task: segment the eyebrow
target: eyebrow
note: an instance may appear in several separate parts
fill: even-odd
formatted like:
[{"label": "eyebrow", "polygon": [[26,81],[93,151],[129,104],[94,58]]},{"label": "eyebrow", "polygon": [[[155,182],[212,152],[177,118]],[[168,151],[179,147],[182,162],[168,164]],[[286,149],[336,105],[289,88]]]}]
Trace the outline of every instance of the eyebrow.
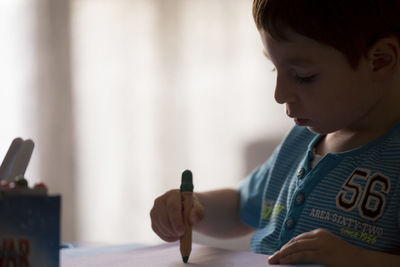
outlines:
[{"label": "eyebrow", "polygon": [[[283,60],[284,64],[285,65],[289,65],[304,66],[308,66],[313,64],[314,63],[312,60],[296,56],[298,57],[287,58]],[[264,50],[263,49],[263,53],[266,58],[271,61],[272,61],[270,55]]]}]

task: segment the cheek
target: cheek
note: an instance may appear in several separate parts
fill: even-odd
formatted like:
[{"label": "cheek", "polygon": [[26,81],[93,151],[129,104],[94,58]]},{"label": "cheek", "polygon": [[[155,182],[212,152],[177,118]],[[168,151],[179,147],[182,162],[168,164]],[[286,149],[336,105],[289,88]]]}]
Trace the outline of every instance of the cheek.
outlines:
[{"label": "cheek", "polygon": [[323,92],[321,97],[324,105],[332,107],[339,107],[350,106],[356,102],[362,99],[365,95],[365,87],[367,84],[364,79],[359,79],[358,75],[350,75],[346,73],[337,73],[336,75],[332,75],[329,79],[325,79],[323,84],[319,89]]},{"label": "cheek", "polygon": [[340,120],[344,119],[357,108],[355,104],[360,98],[360,92],[355,89],[357,85],[340,78],[335,80],[333,79],[326,80],[314,88],[313,89],[313,93],[308,96],[305,100],[307,104],[309,111],[322,120],[326,119],[329,120]]}]

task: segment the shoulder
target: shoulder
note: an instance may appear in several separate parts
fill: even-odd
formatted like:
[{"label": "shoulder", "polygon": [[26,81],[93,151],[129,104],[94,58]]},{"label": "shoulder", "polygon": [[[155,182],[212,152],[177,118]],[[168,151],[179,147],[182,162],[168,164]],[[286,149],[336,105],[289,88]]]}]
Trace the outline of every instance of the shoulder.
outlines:
[{"label": "shoulder", "polygon": [[390,129],[381,137],[384,141],[384,142],[393,144],[397,145],[400,144],[400,121]]},{"label": "shoulder", "polygon": [[[394,125],[394,126],[381,136],[372,142],[364,146],[363,148],[370,153],[373,152],[379,153],[380,157],[380,160],[388,158],[388,159],[392,159],[396,161],[396,163],[400,162],[400,121]],[[361,151],[365,151],[362,148]]]}]

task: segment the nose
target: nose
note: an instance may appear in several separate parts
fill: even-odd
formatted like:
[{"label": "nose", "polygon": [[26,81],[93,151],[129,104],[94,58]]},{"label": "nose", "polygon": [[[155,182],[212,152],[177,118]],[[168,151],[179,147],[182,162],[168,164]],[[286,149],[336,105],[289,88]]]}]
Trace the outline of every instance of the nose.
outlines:
[{"label": "nose", "polygon": [[277,103],[282,104],[294,102],[296,98],[295,88],[290,84],[283,78],[278,74],[277,74],[275,90],[274,97]]}]

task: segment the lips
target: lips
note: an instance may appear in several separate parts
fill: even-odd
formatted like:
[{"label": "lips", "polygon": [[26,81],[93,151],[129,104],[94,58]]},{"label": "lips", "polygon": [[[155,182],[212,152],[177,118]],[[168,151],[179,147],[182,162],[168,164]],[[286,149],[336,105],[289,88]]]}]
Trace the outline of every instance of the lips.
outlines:
[{"label": "lips", "polygon": [[288,117],[293,118],[295,123],[300,126],[303,126],[308,124],[310,120],[308,119],[299,117],[294,111],[293,113],[293,109],[291,109],[287,104],[286,106],[286,112]]},{"label": "lips", "polygon": [[300,118],[294,115],[290,114],[288,114],[289,117],[294,119],[294,122],[297,124],[295,125],[304,126],[308,124],[310,120],[305,118]]}]

